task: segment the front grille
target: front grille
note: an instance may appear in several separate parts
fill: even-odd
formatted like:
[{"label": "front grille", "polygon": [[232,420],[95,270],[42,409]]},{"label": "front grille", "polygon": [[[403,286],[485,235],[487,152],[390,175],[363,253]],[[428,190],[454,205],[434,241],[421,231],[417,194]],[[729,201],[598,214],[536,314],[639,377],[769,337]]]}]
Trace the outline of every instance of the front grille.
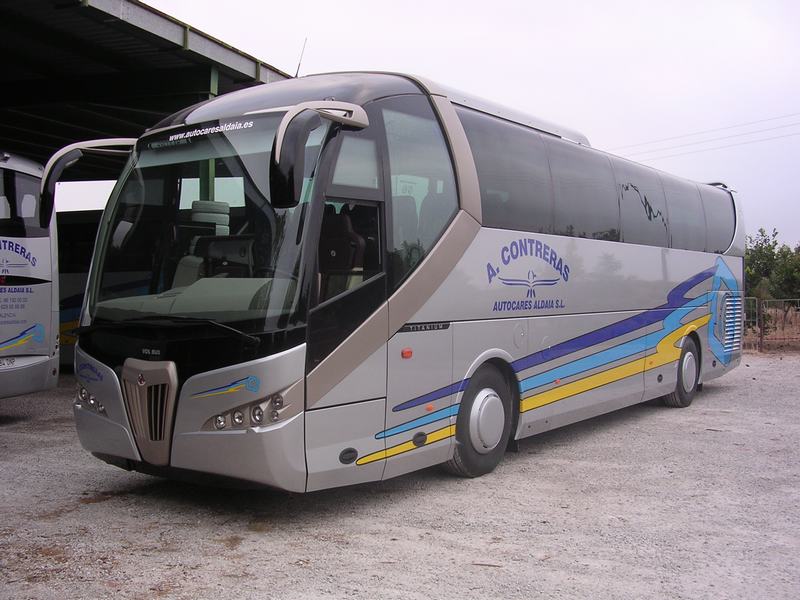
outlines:
[{"label": "front grille", "polygon": [[741,350],[742,338],[743,319],[742,308],[742,298],[738,295],[730,295],[726,297],[724,309],[724,338],[723,347],[726,352],[731,352]]},{"label": "front grille", "polygon": [[169,464],[171,433],[174,416],[177,385],[177,372],[173,362],[153,362],[134,359],[126,359],[122,372],[122,382],[123,396],[136,443],[143,460],[154,465],[163,466]]},{"label": "front grille", "polygon": [[159,384],[161,385],[148,386],[147,393],[149,429],[150,441],[162,441],[164,437],[165,414],[168,388],[167,384]]}]

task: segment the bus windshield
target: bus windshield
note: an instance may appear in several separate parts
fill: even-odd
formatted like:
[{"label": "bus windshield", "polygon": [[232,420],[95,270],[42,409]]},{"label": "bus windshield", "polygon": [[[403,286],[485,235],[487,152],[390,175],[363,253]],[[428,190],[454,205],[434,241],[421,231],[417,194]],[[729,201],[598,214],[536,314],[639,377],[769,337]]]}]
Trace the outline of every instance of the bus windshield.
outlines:
[{"label": "bus windshield", "polygon": [[120,321],[152,316],[192,317],[230,324],[241,330],[254,333],[286,327],[298,308],[301,244],[316,163],[328,126],[324,123],[312,132],[306,145],[306,170],[301,204],[287,210],[272,207],[269,196],[269,162],[273,139],[283,113],[274,113],[264,116],[200,124],[144,138],[139,142],[127,175],[111,197],[101,227],[90,286],[89,308],[93,321]]}]

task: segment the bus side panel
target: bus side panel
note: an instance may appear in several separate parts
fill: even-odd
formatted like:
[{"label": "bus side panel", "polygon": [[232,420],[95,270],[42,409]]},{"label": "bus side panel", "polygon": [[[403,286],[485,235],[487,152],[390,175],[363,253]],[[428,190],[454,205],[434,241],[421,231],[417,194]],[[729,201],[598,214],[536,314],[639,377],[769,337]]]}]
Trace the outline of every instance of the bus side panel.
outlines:
[{"label": "bus side panel", "polygon": [[520,438],[601,414],[640,402],[643,395],[643,363],[645,352],[646,332],[640,328],[631,329],[625,326],[626,321],[637,313],[625,312],[532,318],[529,322],[531,354],[515,364],[520,382],[520,418],[516,436]]},{"label": "bus side panel", "polygon": [[453,329],[449,323],[428,324],[420,330],[401,329],[388,343],[388,397],[385,427],[375,435],[386,442],[386,459],[385,479],[444,462],[452,456],[452,440],[455,430],[456,398],[457,386],[452,386]]},{"label": "bus side panel", "polygon": [[[677,383],[677,358],[656,367],[644,371],[644,381],[645,391],[644,400],[650,400],[671,393],[676,389]],[[647,327],[648,350],[648,359],[652,358],[656,351],[655,349],[663,331],[663,325],[661,322]],[[668,316],[668,311],[663,311],[663,317]]]},{"label": "bus side panel", "polygon": [[349,373],[329,392],[312,404],[312,399],[308,398],[308,409],[316,409],[359,402],[369,399],[382,398],[386,396],[386,374],[387,364],[386,345],[382,344],[379,349]]},{"label": "bus side panel", "polygon": [[[469,380],[480,367],[490,361],[506,363],[511,369],[514,361],[528,355],[529,345],[529,319],[505,319],[501,320],[486,320],[454,323],[454,362],[453,367],[454,381],[460,381],[462,389],[466,389]],[[513,381],[507,382],[511,385],[518,385],[518,377],[514,376]],[[463,399],[463,392],[455,399],[460,403]]]},{"label": "bus side panel", "polygon": [[0,273],[3,283],[0,287],[0,398],[52,388],[57,384],[58,368],[57,305],[53,305],[53,295],[57,293],[57,282],[52,281],[52,245],[49,237],[27,238],[0,237]]},{"label": "bus side panel", "polygon": [[375,432],[382,429],[385,416],[386,399],[382,398],[351,404],[307,411],[305,416],[306,426],[306,456],[308,472],[307,491],[311,491],[379,480],[384,472],[385,440],[376,438]]},{"label": "bus side panel", "polygon": [[[494,319],[473,343],[485,349],[506,348],[489,340],[486,332],[522,317],[530,319],[528,356],[514,359],[513,368],[521,382],[523,417],[516,435],[521,437],[603,413],[673,391],[683,337],[694,331],[701,345],[701,381],[718,375],[739,363],[741,318],[735,307],[726,309],[714,298],[741,297],[741,258],[659,247],[483,228],[439,288],[414,316],[412,322],[456,321],[455,330],[464,327],[464,323]],[[469,362],[479,351],[461,358],[461,341],[455,342],[454,387],[464,380],[463,368],[457,361]],[[719,314],[716,330],[713,325],[715,312]]]}]

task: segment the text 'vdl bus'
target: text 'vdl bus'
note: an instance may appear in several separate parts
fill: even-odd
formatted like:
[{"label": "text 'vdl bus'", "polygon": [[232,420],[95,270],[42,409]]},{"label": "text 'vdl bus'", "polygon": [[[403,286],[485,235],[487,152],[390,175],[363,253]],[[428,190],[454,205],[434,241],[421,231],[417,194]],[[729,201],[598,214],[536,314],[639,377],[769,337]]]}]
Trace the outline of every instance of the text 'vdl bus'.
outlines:
[{"label": "text 'vdl bus'", "polygon": [[581,134],[469,98],[417,78],[392,74],[354,73],[312,76],[239,91],[194,106],[167,119],[131,144],[131,156],[102,218],[79,327],[74,369],[80,386],[74,412],[81,444],[99,458],[126,468],[175,477],[209,474],[300,492],[384,479],[443,462],[466,477],[484,474],[496,466],[511,441],[662,395],[669,406],[688,406],[701,383],[723,374],[740,362],[744,231],[734,199],[725,186],[695,184],[595,150]]}]

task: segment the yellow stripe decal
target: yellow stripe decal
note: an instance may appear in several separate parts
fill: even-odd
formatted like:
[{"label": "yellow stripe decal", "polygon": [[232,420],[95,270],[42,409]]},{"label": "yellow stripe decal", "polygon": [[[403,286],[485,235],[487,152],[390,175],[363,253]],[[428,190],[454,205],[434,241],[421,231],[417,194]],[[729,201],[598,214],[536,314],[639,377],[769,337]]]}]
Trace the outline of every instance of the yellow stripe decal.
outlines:
[{"label": "yellow stripe decal", "polygon": [[363,456],[356,461],[356,465],[365,465],[379,460],[383,460],[410,451],[455,436],[456,425],[450,425],[427,434],[426,443],[419,447],[412,442],[414,441],[409,441]]},{"label": "yellow stripe decal", "polygon": [[523,398],[520,403],[520,412],[525,412],[620,380],[664,365],[676,361],[680,358],[681,350],[674,345],[689,333],[706,324],[710,319],[710,315],[705,315],[666,335],[657,345],[655,354],[623,364],[579,380],[571,382],[562,386]]},{"label": "yellow stripe decal", "polygon": [[224,390],[193,396],[196,398],[202,398],[228,394],[236,392],[242,390],[246,386],[243,384],[238,385],[238,386]]},{"label": "yellow stripe decal", "polygon": [[26,336],[4,346],[0,347],[0,351],[2,351],[19,346],[23,345],[33,338],[33,333]]}]

